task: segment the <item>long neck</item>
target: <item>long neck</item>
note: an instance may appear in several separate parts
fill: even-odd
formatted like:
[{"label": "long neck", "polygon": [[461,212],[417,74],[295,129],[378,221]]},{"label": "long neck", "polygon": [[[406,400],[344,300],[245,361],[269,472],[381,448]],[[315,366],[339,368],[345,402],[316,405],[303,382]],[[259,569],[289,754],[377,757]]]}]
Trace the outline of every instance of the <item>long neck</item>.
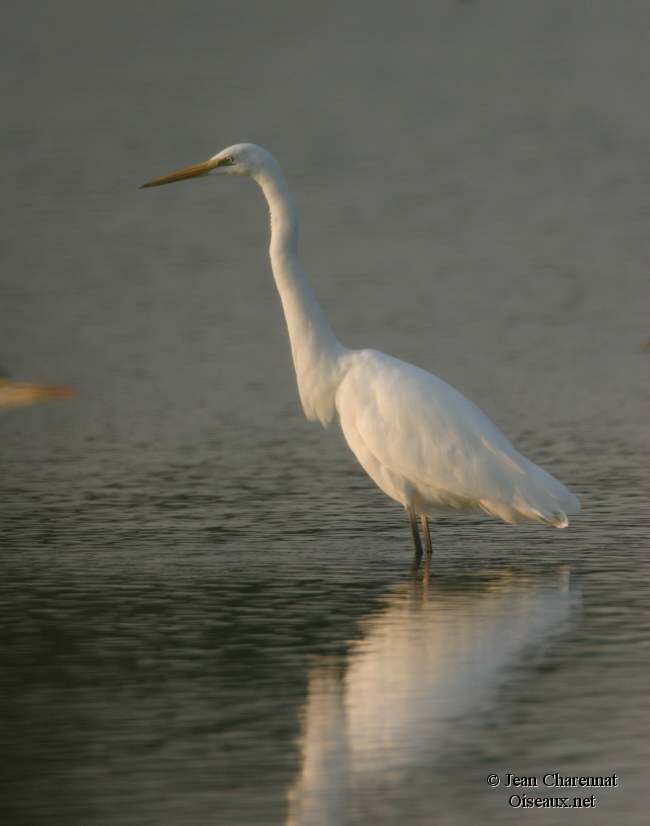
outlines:
[{"label": "long neck", "polygon": [[317,419],[326,425],[334,415],[334,397],[343,372],[343,357],[347,352],[333,333],[302,269],[297,255],[298,223],[296,211],[279,166],[273,161],[254,177],[265,195],[269,207],[271,224],[270,257],[274,278],[281,300],[288,330],[301,403],[308,419]]}]

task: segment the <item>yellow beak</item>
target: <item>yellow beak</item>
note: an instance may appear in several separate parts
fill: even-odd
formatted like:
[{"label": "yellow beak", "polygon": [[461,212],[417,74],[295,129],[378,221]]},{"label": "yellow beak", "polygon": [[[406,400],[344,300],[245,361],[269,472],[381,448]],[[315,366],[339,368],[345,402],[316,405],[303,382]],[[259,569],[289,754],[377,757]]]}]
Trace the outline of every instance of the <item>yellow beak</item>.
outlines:
[{"label": "yellow beak", "polygon": [[166,175],[153,179],[143,184],[140,188],[154,187],[208,174],[213,169],[220,163],[214,159],[210,159],[204,162],[184,168]]}]

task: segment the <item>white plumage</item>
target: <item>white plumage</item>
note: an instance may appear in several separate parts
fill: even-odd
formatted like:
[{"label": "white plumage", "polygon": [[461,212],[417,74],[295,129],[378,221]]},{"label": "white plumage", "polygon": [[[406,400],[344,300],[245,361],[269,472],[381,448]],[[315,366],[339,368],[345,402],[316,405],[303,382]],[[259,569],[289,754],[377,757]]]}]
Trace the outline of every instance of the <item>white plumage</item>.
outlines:
[{"label": "white plumage", "polygon": [[350,366],[338,388],[336,405],[345,438],[360,463],[375,482],[386,494],[408,508],[411,504],[417,513],[431,515],[440,510],[484,511],[509,522],[538,521],[561,527],[568,525],[567,514],[579,509],[578,500],[561,483],[517,452],[507,439],[479,408],[442,380],[417,367],[372,350],[365,350],[350,355]]},{"label": "white plumage", "polygon": [[579,511],[579,500],[563,484],[519,453],[482,411],[447,383],[419,368],[373,350],[352,351],[344,347],[334,335],[301,268],[297,254],[298,224],[296,212],[279,165],[266,150],[253,144],[240,144],[227,148],[205,162],[153,180],[143,186],[155,186],[213,172],[249,176],[259,184],[267,200],[271,219],[270,257],[287,324],[301,402],[307,418],[328,424],[338,415],[346,441],[363,468],[382,491],[405,507],[410,517],[417,549],[420,545],[414,518],[421,515],[428,540],[427,517],[446,510],[483,511],[510,523],[534,521],[562,528],[568,525],[567,515]]}]

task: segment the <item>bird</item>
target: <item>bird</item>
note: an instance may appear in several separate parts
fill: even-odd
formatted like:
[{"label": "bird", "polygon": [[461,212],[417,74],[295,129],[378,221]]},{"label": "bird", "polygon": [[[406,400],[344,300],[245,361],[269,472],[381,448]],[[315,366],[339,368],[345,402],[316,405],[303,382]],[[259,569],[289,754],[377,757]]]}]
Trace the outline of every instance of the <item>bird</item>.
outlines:
[{"label": "bird", "polygon": [[428,558],[433,552],[429,520],[444,512],[486,513],[510,524],[530,522],[564,528],[569,524],[568,515],[580,511],[579,499],[561,482],[517,451],[505,436],[477,406],[443,380],[425,370],[373,349],[349,349],[340,342],[329,324],[300,263],[298,252],[298,214],[280,165],[269,151],[253,143],[241,143],[226,147],[208,160],[147,181],[140,188],[149,188],[210,175],[246,176],[258,184],[267,202],[270,219],[269,260],[285,318],[301,404],[306,418],[326,427],[337,419],[345,441],[364,470],[385,494],[403,506],[408,516],[416,557],[421,558],[424,544]]},{"label": "bird", "polygon": [[31,404],[56,398],[67,398],[74,394],[74,390],[66,386],[47,385],[38,383],[12,381],[0,368],[0,408],[12,408]]}]

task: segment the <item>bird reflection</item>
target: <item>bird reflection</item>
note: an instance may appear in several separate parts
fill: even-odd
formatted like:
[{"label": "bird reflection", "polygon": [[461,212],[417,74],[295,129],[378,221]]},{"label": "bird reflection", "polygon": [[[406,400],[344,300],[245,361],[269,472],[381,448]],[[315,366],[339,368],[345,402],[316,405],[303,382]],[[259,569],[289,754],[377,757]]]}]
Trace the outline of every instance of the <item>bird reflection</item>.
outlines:
[{"label": "bird reflection", "polygon": [[409,583],[403,583],[390,593],[382,610],[362,621],[360,640],[354,642],[344,660],[321,660],[309,671],[308,698],[303,709],[300,774],[289,792],[287,826],[342,823],[356,792],[396,775],[419,759],[433,760],[454,732],[455,721],[473,711],[483,710],[501,683],[508,668],[514,666],[531,643],[539,642],[568,617],[576,600],[568,568],[562,568],[549,575],[530,576],[511,572],[492,577],[486,572],[445,583],[439,576],[429,584],[426,567]]}]

